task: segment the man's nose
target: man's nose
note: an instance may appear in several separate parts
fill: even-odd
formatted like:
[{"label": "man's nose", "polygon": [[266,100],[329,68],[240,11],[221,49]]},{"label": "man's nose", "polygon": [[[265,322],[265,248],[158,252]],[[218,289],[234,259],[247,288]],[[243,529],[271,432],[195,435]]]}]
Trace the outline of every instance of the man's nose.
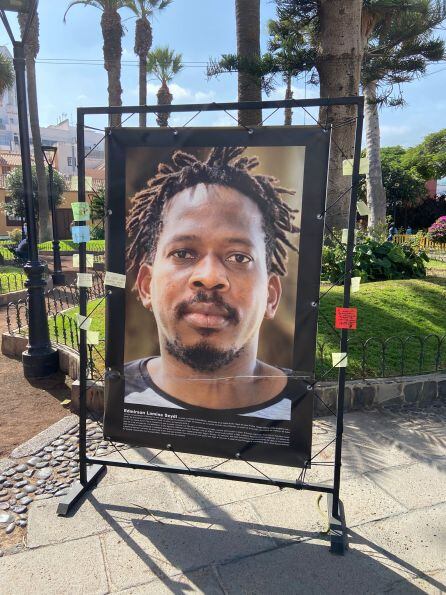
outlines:
[{"label": "man's nose", "polygon": [[192,288],[202,288],[212,290],[226,291],[229,287],[229,282],[224,265],[215,256],[209,255],[199,260],[195,266],[189,280],[189,286]]}]

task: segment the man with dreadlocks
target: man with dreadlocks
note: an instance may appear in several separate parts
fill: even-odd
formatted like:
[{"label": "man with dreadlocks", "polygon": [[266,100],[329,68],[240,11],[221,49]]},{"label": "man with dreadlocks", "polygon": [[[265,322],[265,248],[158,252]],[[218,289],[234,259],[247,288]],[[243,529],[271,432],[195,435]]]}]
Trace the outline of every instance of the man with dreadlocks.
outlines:
[{"label": "man with dreadlocks", "polygon": [[128,268],[136,274],[135,288],[143,306],[153,312],[158,328],[160,356],[130,362],[125,368],[126,390],[125,403],[201,411],[214,410],[269,419],[290,419],[291,401],[287,372],[257,360],[259,333],[263,319],[273,319],[281,297],[280,277],[286,274],[286,247],[296,250],[287,238],[287,234],[299,231],[293,224],[294,212],[282,199],[280,195],[295,193],[279,186],[273,177],[250,173],[259,163],[257,157],[243,156],[244,147],[214,148],[204,162],[180,150],[173,154],[172,164],[160,164],[156,175],[148,181],[147,187],[134,196],[127,222],[128,248]]}]

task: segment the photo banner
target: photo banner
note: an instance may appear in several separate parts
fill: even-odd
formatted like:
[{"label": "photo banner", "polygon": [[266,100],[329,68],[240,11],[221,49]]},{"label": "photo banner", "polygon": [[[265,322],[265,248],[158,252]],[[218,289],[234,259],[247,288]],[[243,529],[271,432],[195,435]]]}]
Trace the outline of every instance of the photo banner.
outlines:
[{"label": "photo banner", "polygon": [[181,452],[301,467],[311,458],[313,396],[312,389],[316,347],[317,311],[330,135],[325,130],[309,127],[265,127],[252,131],[230,128],[164,130],[158,129],[111,129],[107,137],[107,210],[112,211],[106,226],[107,269],[126,277],[125,286],[115,287],[106,300],[106,364],[104,436],[121,442]]}]

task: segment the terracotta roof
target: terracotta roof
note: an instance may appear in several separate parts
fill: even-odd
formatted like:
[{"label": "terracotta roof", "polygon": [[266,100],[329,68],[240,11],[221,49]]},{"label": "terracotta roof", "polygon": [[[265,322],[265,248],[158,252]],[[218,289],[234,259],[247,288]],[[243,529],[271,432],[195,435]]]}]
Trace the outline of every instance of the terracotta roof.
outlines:
[{"label": "terracotta roof", "polygon": [[[20,153],[9,153],[4,152],[0,153],[0,166],[19,167],[20,167],[22,162]],[[31,158],[32,162],[34,162],[34,158]]]},{"label": "terracotta roof", "polygon": [[105,169],[99,170],[95,168],[96,169],[87,169],[86,167],[85,174],[85,175],[90,177],[94,179],[95,180],[105,180]]}]

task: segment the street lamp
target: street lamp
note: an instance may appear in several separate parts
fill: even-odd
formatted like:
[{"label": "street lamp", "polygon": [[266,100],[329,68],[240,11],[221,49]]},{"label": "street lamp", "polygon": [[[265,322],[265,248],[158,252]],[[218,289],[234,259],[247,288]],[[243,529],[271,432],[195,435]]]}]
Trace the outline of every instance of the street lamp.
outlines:
[{"label": "street lamp", "polygon": [[57,150],[57,147],[53,146],[41,146],[41,149],[48,167],[49,181],[49,189],[52,221],[53,241],[53,272],[52,277],[54,286],[65,284],[65,277],[62,271],[58,233],[57,229],[56,208],[54,193],[54,174],[53,165]]},{"label": "street lamp", "polygon": [[[0,0],[0,18],[13,45],[14,66],[16,78],[19,129],[23,180],[24,202],[27,226],[28,246],[28,260],[24,266],[24,271],[27,276],[26,283],[29,314],[28,332],[29,340],[26,351],[22,354],[22,358],[25,377],[30,378],[44,377],[54,373],[58,370],[58,352],[52,346],[50,341],[47,316],[45,305],[44,292],[46,285],[44,278],[44,264],[38,260],[37,231],[33,194],[30,146],[26,94],[25,67],[25,53],[24,49],[31,25],[37,10],[37,0]],[[16,40],[4,10],[29,13],[22,40]]]}]

